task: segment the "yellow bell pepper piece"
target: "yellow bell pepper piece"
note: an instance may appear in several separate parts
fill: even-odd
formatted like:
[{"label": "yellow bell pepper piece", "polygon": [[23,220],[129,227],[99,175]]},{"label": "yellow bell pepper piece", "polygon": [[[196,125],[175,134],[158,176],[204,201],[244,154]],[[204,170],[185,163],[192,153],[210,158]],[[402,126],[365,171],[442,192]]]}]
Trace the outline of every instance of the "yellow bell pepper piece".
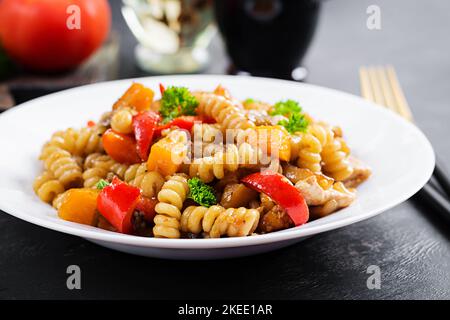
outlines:
[{"label": "yellow bell pepper piece", "polygon": [[137,83],[133,83],[130,87],[117,102],[113,105],[113,110],[123,107],[129,107],[133,108],[138,112],[149,110],[152,104],[154,96],[154,91],[146,87],[141,84]]},{"label": "yellow bell pepper piece", "polygon": [[87,225],[93,225],[95,221],[97,206],[97,197],[100,191],[96,189],[90,189],[85,188],[81,189],[72,189],[68,191],[63,195],[63,199],[59,209],[58,214],[60,218],[68,221],[75,222]]},{"label": "yellow bell pepper piece", "polygon": [[188,144],[187,138],[184,132],[174,131],[164,138],[160,140],[152,146],[147,163],[147,167],[149,171],[158,171],[164,176],[171,175],[179,171],[185,157],[187,156]]},{"label": "yellow bell pepper piece", "polygon": [[284,127],[277,125],[273,126],[260,126],[256,127],[258,140],[258,144],[270,155],[281,160],[286,161],[290,160],[291,151],[290,134]]}]

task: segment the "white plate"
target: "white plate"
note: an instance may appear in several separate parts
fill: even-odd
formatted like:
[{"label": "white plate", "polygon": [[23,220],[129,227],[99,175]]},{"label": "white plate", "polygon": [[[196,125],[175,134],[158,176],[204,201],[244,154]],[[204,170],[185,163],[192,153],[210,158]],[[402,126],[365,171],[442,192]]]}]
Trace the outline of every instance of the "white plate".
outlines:
[{"label": "white plate", "polygon": [[166,85],[182,85],[194,89],[212,90],[219,83],[230,89],[233,95],[241,99],[251,97],[271,102],[289,98],[298,100],[306,111],[318,118],[341,126],[354,154],[372,167],[374,175],[358,189],[358,199],[352,206],[329,216],[295,228],[263,235],[240,238],[202,239],[167,239],[145,238],[120,234],[61,220],[50,206],[41,202],[32,191],[33,178],[40,172],[42,165],[37,159],[41,147],[55,130],[83,126],[89,120],[95,120],[114,103],[117,98],[131,84],[130,80],[101,83],[72,89],[47,96],[28,102],[0,115],[0,209],[26,221],[54,230],[79,236],[109,248],[138,255],[176,259],[209,259],[242,256],[265,252],[289,245],[309,236],[348,225],[366,219],[384,211],[406,200],[419,190],[428,181],[434,167],[434,153],[429,142],[419,129],[390,111],[355,96],[329,89],[287,81],[258,78],[222,76],[186,75],[143,78],[136,80],[155,90],[160,82]]}]

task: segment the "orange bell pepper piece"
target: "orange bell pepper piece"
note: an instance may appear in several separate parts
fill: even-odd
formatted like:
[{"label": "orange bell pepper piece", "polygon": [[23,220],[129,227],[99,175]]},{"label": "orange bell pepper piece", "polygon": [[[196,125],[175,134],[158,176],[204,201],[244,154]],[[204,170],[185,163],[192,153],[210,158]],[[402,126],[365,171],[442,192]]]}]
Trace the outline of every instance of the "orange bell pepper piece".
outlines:
[{"label": "orange bell pepper piece", "polygon": [[291,151],[290,134],[284,127],[276,125],[277,126],[260,126],[256,127],[259,146],[264,150],[270,155],[281,160],[286,161],[290,161]]},{"label": "orange bell pepper piece", "polygon": [[168,136],[160,140],[152,146],[149,157],[147,163],[147,167],[149,171],[156,171],[160,172],[164,176],[171,175],[177,172],[181,166],[184,158],[187,153],[188,145],[186,141],[179,140],[169,134]]},{"label": "orange bell pepper piece", "polygon": [[100,191],[95,189],[89,189],[85,188],[83,189],[72,189],[67,192],[64,196],[62,203],[58,211],[59,218],[69,221],[79,223],[87,225],[94,225],[96,219],[97,201],[97,197]]},{"label": "orange bell pepper piece", "polygon": [[149,110],[154,98],[154,92],[149,88],[147,88],[141,84],[137,83],[133,83],[130,87],[122,96],[113,106],[113,110],[117,109],[121,107],[129,107],[133,108],[137,111],[140,112],[144,111]]},{"label": "orange bell pepper piece", "polygon": [[109,128],[102,136],[102,143],[104,148],[106,152],[111,158],[120,163],[124,163],[131,164],[140,163],[141,159],[137,151],[136,142],[134,137],[123,134],[116,132]]}]

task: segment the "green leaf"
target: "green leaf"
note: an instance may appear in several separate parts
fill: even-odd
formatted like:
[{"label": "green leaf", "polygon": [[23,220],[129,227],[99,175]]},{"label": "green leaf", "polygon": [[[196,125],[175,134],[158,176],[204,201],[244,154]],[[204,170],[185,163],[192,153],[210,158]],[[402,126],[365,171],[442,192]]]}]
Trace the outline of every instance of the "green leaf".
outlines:
[{"label": "green leaf", "polygon": [[269,114],[273,116],[275,115],[279,115],[288,116],[294,113],[299,113],[303,110],[302,109],[298,102],[293,100],[287,99],[289,100],[281,101],[277,102],[272,108],[269,112]]},{"label": "green leaf", "polygon": [[110,185],[111,184],[107,181],[103,179],[102,179],[96,184],[96,188],[100,190],[103,190],[105,187]]},{"label": "green leaf", "polygon": [[160,112],[163,117],[163,123],[166,123],[180,116],[185,115],[196,115],[195,109],[197,108],[198,102],[196,98],[191,94],[187,88],[183,87],[168,87],[164,92],[161,101],[161,105]]},{"label": "green leaf", "polygon": [[213,205],[217,204],[217,199],[214,192],[214,189],[196,177],[188,180],[188,185],[190,190],[188,197],[193,200],[200,205],[208,208]]},{"label": "green leaf", "polygon": [[305,132],[309,123],[307,119],[305,118],[303,114],[299,113],[292,113],[287,120],[282,120],[278,122],[278,124],[284,126],[287,130],[288,132],[292,134],[298,132]]}]

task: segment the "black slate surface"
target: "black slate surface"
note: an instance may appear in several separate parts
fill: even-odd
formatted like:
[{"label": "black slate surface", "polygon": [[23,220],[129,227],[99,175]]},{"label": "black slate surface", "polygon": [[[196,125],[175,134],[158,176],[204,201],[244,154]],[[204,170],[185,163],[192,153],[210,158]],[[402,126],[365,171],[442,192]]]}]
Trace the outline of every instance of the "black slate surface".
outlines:
[{"label": "black slate surface", "polygon": [[[170,261],[132,256],[102,248],[79,238],[58,233],[23,222],[6,214],[0,214],[0,298],[26,299],[167,298],[197,298],[342,299],[427,299],[450,298],[450,227],[437,218],[426,205],[420,205],[415,201],[408,201],[370,220],[312,237],[296,245],[264,255],[229,260],[196,262],[188,261]],[[450,30],[450,3],[446,1],[392,0],[363,1],[354,0],[324,2],[319,31],[304,63],[310,70],[309,82],[359,94],[357,71],[360,65],[392,63],[396,68],[419,125],[431,140],[437,153],[446,161],[450,160],[449,136],[450,100],[449,86],[450,70],[448,34]],[[145,75],[134,66],[131,50],[135,42],[125,26],[119,14],[119,1],[113,1],[115,26],[122,36],[120,77],[124,78]],[[212,44],[213,64],[207,73],[224,73],[227,63],[220,38]],[[372,4],[380,5],[382,17],[382,30],[370,32],[366,27],[366,8]],[[82,289],[70,291],[66,286],[66,267],[72,264],[80,265],[82,273]],[[365,272],[370,265],[378,265],[381,271],[381,290],[369,290],[365,284],[369,275]]]}]

